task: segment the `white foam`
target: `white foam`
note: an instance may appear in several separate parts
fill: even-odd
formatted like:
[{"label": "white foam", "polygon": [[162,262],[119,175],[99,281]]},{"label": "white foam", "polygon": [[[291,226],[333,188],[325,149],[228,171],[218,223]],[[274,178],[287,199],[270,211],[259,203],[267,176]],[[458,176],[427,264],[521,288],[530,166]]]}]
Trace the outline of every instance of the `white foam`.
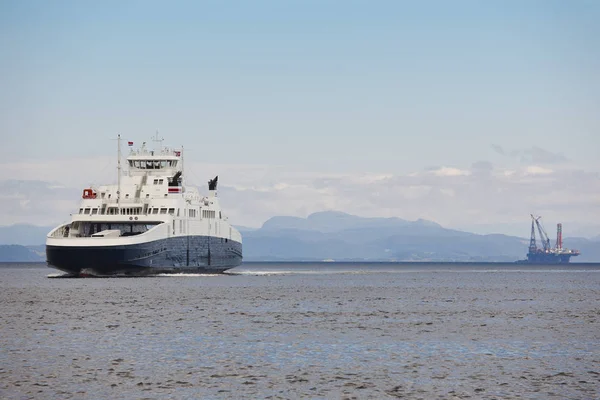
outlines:
[{"label": "white foam", "polygon": [[326,269],[322,270],[247,270],[233,271],[229,270],[224,272],[225,274],[234,275],[259,276],[284,275],[318,275],[341,274],[370,274],[380,272],[388,272],[386,271],[376,271],[354,270],[331,270]]},{"label": "white foam", "polygon": [[46,276],[49,278],[53,278],[68,277],[73,276],[67,273],[53,273]]},{"label": "white foam", "polygon": [[212,274],[192,273],[162,273],[157,275],[157,276],[162,277],[206,277],[219,276],[222,274]]}]

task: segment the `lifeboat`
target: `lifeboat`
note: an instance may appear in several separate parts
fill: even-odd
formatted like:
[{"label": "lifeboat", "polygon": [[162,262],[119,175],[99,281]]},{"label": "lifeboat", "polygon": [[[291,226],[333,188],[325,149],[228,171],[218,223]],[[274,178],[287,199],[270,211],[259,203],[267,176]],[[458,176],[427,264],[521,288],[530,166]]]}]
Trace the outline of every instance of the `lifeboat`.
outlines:
[{"label": "lifeboat", "polygon": [[82,198],[85,199],[95,199],[96,197],[96,193],[93,189],[89,188],[87,188],[83,190],[83,193]]}]

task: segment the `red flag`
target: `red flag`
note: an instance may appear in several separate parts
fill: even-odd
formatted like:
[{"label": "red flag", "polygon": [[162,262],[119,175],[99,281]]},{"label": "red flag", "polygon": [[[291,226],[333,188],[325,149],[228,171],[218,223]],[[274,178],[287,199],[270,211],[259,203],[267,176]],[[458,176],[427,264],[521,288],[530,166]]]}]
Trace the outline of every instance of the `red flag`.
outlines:
[{"label": "red flag", "polygon": [[134,142],[130,141],[128,141],[128,146],[133,146]]},{"label": "red flag", "polygon": [[179,151],[175,151],[175,155],[178,156],[182,155],[181,154],[181,152]]}]

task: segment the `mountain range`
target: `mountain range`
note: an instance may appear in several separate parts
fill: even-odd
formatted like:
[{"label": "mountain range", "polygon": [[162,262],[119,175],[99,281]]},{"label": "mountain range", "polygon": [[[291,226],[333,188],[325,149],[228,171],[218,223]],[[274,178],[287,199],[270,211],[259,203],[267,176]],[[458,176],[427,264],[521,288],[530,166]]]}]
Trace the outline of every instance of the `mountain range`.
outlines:
[{"label": "mountain range", "polygon": [[[422,219],[411,221],[398,218],[366,218],[335,211],[313,213],[306,218],[279,216],[269,219],[258,229],[238,227],[243,235],[244,261],[317,261],[324,260],[347,261],[453,261],[510,262],[525,258],[529,242],[528,238],[494,234],[482,235],[445,228],[434,222]],[[0,261],[44,261],[43,244],[47,233],[52,228],[26,225],[0,226],[0,253]],[[600,239],[564,238],[564,247],[580,249],[582,255],[572,258],[572,262],[600,262]],[[530,231],[528,224],[524,223],[524,232]]]}]

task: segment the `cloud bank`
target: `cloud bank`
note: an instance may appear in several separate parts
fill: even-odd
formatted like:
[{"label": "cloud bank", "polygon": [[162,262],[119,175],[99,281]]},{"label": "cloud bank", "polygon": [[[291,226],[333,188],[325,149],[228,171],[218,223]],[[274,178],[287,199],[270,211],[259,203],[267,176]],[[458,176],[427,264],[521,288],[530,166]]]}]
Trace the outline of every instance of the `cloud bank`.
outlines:
[{"label": "cloud bank", "polygon": [[[306,216],[313,212],[327,210],[336,210],[362,216],[379,217],[398,217],[411,220],[423,218],[435,221],[447,227],[469,229],[481,225],[500,233],[528,235],[528,213],[542,214],[547,223],[564,222],[566,231],[573,231],[579,226],[594,224],[600,226],[600,175],[595,172],[544,165],[528,164],[513,168],[499,168],[486,161],[477,161],[468,168],[443,166],[405,173],[372,173],[356,174],[324,173],[296,170],[280,166],[188,163],[186,167],[187,182],[198,186],[205,193],[207,180],[219,174],[219,194],[224,208],[233,224],[258,227],[270,217],[278,215]],[[64,160],[41,164],[2,165],[11,178],[0,181],[0,212],[1,224],[28,223],[39,225],[55,224],[68,219],[70,212],[77,210],[82,189],[92,183],[103,184],[117,181],[113,160],[108,158],[91,160]],[[503,227],[511,224],[524,227],[520,232],[505,232]],[[110,166],[103,169],[103,163]]]}]

